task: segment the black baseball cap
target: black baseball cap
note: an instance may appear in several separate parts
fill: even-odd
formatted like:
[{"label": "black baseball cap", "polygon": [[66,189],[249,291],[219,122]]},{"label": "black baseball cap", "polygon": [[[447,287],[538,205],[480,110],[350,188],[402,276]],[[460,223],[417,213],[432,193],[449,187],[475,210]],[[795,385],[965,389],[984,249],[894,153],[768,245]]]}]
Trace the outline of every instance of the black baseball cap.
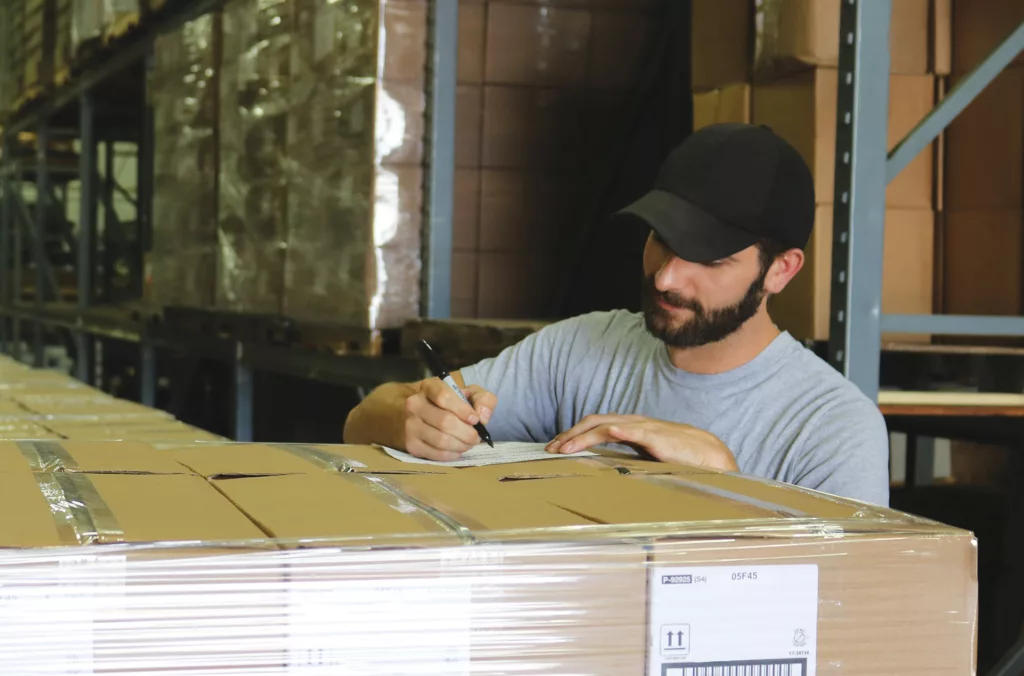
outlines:
[{"label": "black baseball cap", "polygon": [[730,256],[766,238],[771,238],[790,248],[805,248],[813,227],[815,206],[813,177],[807,164],[795,149],[768,127],[736,123],[724,123],[704,127],[696,131],[671,152],[661,166],[653,190],[615,215],[638,218],[654,229],[679,258],[693,262],[708,262]]}]

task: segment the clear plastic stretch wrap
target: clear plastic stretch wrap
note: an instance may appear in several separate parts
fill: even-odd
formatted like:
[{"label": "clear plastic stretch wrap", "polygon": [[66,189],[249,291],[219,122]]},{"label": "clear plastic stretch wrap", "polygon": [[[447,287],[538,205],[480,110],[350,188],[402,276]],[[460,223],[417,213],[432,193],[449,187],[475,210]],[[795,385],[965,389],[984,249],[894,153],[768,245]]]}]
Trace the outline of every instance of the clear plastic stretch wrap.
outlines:
[{"label": "clear plastic stretch wrap", "polygon": [[396,327],[418,314],[419,290],[426,7],[421,3],[337,2],[326,0],[233,0],[224,10],[224,52],[220,124],[220,213],[216,306],[247,312],[282,312],[292,318],[370,328]]},{"label": "clear plastic stretch wrap", "polygon": [[0,674],[320,675],[588,674],[663,676],[973,674],[977,611],[976,544],[972,534],[890,510],[738,475],[644,461],[614,453],[468,468],[408,463],[376,447],[231,444],[0,442],[0,510],[18,516],[0,523]]},{"label": "clear plastic stretch wrap", "polygon": [[152,300],[160,306],[211,307],[214,299],[217,243],[217,89],[219,65],[217,61],[218,19],[215,15],[206,15],[183,25],[180,29],[157,38],[154,48],[154,62],[149,91],[154,113],[154,193],[152,250],[149,259]]},{"label": "clear plastic stretch wrap", "polygon": [[297,0],[296,55],[289,134],[289,156],[296,174],[289,203],[289,225],[284,310],[291,317],[375,328],[395,327],[418,315],[420,266],[426,8],[423,3],[349,2]]},{"label": "clear plastic stretch wrap", "polygon": [[235,0],[226,5],[223,16],[223,55],[220,118],[220,150],[217,306],[224,309],[275,314],[281,311],[287,229],[289,170],[287,129],[292,87],[292,48],[294,13],[292,0]]}]

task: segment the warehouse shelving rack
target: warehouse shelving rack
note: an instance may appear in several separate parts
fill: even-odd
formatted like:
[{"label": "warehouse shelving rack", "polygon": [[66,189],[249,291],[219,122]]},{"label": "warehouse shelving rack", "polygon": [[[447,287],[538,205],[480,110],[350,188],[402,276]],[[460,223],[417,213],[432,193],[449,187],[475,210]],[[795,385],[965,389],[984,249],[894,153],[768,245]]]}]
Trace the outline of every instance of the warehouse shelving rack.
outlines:
[{"label": "warehouse shelving rack", "polygon": [[[886,152],[887,143],[890,45],[889,34],[893,0],[843,0],[841,8],[835,192],[829,355],[830,362],[875,402],[879,396],[882,331],[924,334],[971,336],[1024,336],[1024,317],[955,315],[890,315],[881,313],[883,243],[886,185],[937,137],[1024,48],[1024,21],[1018,26],[941,101],[891,152]],[[1011,490],[1004,548],[1003,595],[1005,631],[1019,635],[1024,588],[1016,579],[1021,552],[1019,527],[1024,517],[1024,477]],[[1015,676],[1024,673],[1024,637],[994,667],[990,676]],[[1024,439],[1018,423],[1005,437],[1020,447]],[[925,436],[916,450],[930,456],[932,439]],[[982,425],[996,426],[994,421],[982,420]],[[1017,457],[1017,468],[1024,467]]]}]

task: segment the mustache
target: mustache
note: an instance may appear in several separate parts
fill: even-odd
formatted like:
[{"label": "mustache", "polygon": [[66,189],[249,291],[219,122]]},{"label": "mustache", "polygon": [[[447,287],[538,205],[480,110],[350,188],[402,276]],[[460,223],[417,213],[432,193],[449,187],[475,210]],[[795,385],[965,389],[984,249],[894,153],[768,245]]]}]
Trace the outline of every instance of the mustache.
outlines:
[{"label": "mustache", "polygon": [[701,304],[697,300],[684,297],[672,291],[659,291],[655,286],[653,278],[648,277],[645,281],[649,297],[655,300],[659,300],[672,307],[679,309],[688,309],[698,314],[702,314],[704,310]]}]

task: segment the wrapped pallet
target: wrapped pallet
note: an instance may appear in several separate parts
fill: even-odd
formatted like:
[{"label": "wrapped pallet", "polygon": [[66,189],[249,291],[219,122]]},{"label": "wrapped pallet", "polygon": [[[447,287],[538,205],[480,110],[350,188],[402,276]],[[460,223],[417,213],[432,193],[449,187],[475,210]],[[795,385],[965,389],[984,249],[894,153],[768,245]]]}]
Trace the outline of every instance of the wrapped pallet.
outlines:
[{"label": "wrapped pallet", "polygon": [[643,461],[614,454],[466,468],[408,463],[375,447],[48,441],[36,443],[0,442],[0,469],[6,478],[0,508],[20,516],[0,522],[0,672],[5,673],[79,673],[323,675],[584,674],[843,676],[973,674],[977,608],[977,542],[971,533],[886,509],[738,475]]},{"label": "wrapped pallet", "polygon": [[372,329],[396,327],[419,313],[420,237],[422,207],[426,6],[422,3],[366,2],[330,2],[326,0],[298,0],[291,114],[289,118],[289,156],[295,172],[289,201],[289,226],[283,311],[292,318],[333,322]]},{"label": "wrapped pallet", "polygon": [[225,7],[223,17],[223,63],[221,68],[219,130],[220,140],[219,211],[216,306],[225,310],[278,314],[281,309],[287,229],[287,204],[290,173],[287,132],[292,88],[291,70],[293,29],[293,3],[289,0],[236,0]]},{"label": "wrapped pallet", "polygon": [[205,15],[157,39],[154,48],[154,67],[149,86],[154,115],[154,190],[152,251],[150,257],[151,297],[158,306],[209,307],[213,302],[215,285],[217,240],[217,186],[218,26],[219,16]]}]

